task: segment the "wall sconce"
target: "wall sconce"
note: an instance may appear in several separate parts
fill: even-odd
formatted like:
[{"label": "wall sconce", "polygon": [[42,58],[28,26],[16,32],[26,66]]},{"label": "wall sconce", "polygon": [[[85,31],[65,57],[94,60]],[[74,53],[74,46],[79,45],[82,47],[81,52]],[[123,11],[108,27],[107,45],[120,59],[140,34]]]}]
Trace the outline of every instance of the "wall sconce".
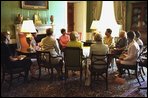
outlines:
[{"label": "wall sconce", "polygon": [[24,20],[21,28],[21,32],[26,33],[27,34],[26,39],[26,40],[29,45],[29,49],[28,47],[27,51],[33,51],[34,50],[30,42],[31,42],[31,37],[32,37],[31,33],[36,33],[37,32],[33,22],[33,20]]}]

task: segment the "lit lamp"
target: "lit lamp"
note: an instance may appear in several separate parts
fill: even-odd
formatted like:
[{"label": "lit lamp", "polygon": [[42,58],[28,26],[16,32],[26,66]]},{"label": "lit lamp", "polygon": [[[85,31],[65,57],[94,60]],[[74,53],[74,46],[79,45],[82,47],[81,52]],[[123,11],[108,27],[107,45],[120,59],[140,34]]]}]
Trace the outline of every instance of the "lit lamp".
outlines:
[{"label": "lit lamp", "polygon": [[96,20],[93,20],[90,28],[92,31],[92,37],[91,35],[92,39],[91,37],[92,41],[94,38],[94,36],[96,32],[98,27],[98,22],[100,21]]},{"label": "lit lamp", "polygon": [[96,31],[97,30],[98,22],[100,21],[96,20],[93,20],[90,28],[92,31]]},{"label": "lit lamp", "polygon": [[29,44],[29,48],[26,50],[31,51],[33,51],[33,48],[30,42],[31,42],[31,37],[32,37],[31,33],[35,33],[36,31],[36,29],[34,25],[33,20],[24,20],[21,28],[21,32],[26,33],[27,34],[26,39],[27,43]]}]

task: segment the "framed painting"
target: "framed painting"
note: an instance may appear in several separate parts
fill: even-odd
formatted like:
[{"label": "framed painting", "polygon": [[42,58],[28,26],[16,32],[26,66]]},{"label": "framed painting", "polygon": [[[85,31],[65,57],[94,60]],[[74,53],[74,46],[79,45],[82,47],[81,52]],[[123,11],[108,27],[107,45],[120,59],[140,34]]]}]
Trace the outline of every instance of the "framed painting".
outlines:
[{"label": "framed painting", "polygon": [[48,9],[48,1],[21,1],[21,8],[24,9],[37,9],[35,10],[42,9]]}]

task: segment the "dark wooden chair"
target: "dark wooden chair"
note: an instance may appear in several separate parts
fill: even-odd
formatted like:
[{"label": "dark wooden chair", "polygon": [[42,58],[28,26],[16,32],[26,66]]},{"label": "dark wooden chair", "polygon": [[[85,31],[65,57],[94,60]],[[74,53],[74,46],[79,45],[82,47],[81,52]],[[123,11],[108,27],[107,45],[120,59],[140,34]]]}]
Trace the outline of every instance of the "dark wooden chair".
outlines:
[{"label": "dark wooden chair", "polygon": [[[138,76],[140,75],[143,81],[145,81],[142,74],[142,71],[144,75],[145,74],[143,68],[143,67],[140,63],[142,59],[140,58],[142,58],[144,54],[144,50],[145,51],[147,47],[145,48],[143,48],[140,52],[135,65],[123,65],[122,67],[123,69],[128,71],[129,78],[130,76],[130,70],[133,70],[134,72],[133,76],[134,74],[136,78],[140,86],[141,86],[140,80],[139,80]],[[139,71],[138,69],[139,67]]]},{"label": "dark wooden chair", "polygon": [[[143,67],[146,67],[147,69],[147,45],[143,50],[141,54],[141,59],[140,57],[138,61],[139,65],[140,71],[142,71],[144,75],[145,75]],[[139,89],[147,89],[147,87],[139,87]]]},{"label": "dark wooden chair", "polygon": [[82,59],[83,61],[82,56],[82,49],[75,47],[66,47],[64,50],[64,55],[65,69],[65,84],[68,77],[68,72],[69,70],[76,71],[80,71],[80,80],[81,84],[80,85],[82,84],[82,78],[83,74],[82,70],[83,72],[82,63]]},{"label": "dark wooden chair", "polygon": [[147,46],[143,46],[141,49],[141,51],[139,55],[138,61],[139,63],[139,70],[143,72],[144,76],[145,74],[143,67],[144,67],[142,62],[144,58],[145,59],[146,58],[147,60]]},{"label": "dark wooden chair", "polygon": [[93,87],[94,81],[98,79],[95,78],[101,76],[105,81],[106,86],[106,90],[108,90],[108,65],[109,67],[108,59],[108,55],[106,54],[107,55],[96,54],[93,52],[91,56],[91,64],[89,68],[91,73],[91,84],[90,85],[92,89]]},{"label": "dark wooden chair", "polygon": [[57,40],[59,47],[59,48],[61,51],[62,52],[65,50],[63,49],[61,43],[60,45],[60,40],[58,38]]},{"label": "dark wooden chair", "polygon": [[[6,63],[1,60],[2,75],[2,83],[5,81],[9,83],[9,85],[8,89],[10,89],[12,85],[13,80],[18,78],[19,79],[21,77],[25,78],[24,79],[24,81],[27,81],[28,79],[28,74],[29,70],[26,70],[26,69],[22,67],[23,68],[15,68],[11,67],[13,68],[8,68],[6,64]],[[10,78],[6,78],[4,77],[8,76],[9,74]]]},{"label": "dark wooden chair", "polygon": [[[53,58],[62,57],[60,56],[52,57],[49,51],[36,51],[37,56],[37,60],[39,68],[39,80],[41,76],[41,70],[42,72],[41,68],[43,67],[49,69],[47,70],[51,69],[51,78],[53,81],[53,69],[56,68],[57,70],[57,67],[61,67],[57,65],[60,63],[54,64],[51,63],[51,58]],[[62,60],[62,59],[61,58],[61,60]]]}]

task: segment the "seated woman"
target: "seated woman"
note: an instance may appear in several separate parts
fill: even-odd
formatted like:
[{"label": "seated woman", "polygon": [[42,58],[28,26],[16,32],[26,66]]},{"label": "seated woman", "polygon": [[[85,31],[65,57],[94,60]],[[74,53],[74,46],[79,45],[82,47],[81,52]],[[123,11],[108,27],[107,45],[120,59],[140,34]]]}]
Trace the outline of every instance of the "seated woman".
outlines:
[{"label": "seated woman", "polygon": [[13,69],[18,68],[24,68],[25,72],[25,80],[29,79],[28,78],[29,71],[32,63],[31,59],[27,58],[21,59],[21,57],[19,56],[14,56],[16,57],[12,56],[11,51],[8,45],[8,41],[9,41],[7,37],[8,33],[7,35],[7,32],[3,32],[2,34],[1,32],[1,61],[6,64],[5,65],[8,69],[12,69],[15,68]]},{"label": "seated woman", "polygon": [[[94,37],[94,39],[96,43],[91,45],[90,48],[90,52],[89,57],[91,60],[92,53],[95,52],[95,54],[99,54],[104,55],[108,53],[109,52],[109,48],[108,45],[104,44],[102,40],[102,35],[100,33],[96,33]],[[85,85],[88,85],[86,86],[90,85],[90,73],[88,68],[87,67],[88,79],[87,81],[86,79]],[[96,69],[99,68],[100,68],[100,66],[96,66],[98,65],[94,66]]]},{"label": "seated woman", "polygon": [[135,35],[133,31],[131,31],[127,33],[127,36],[129,43],[127,51],[127,54],[122,54],[122,56],[118,58],[120,59],[116,61],[117,67],[119,72],[119,76],[121,76],[123,73],[123,68],[126,67],[135,65],[139,54],[140,49],[138,44],[137,43],[134,39]]},{"label": "seated woman", "polygon": [[[77,47],[82,49],[83,45],[82,42],[78,41],[78,33],[75,31],[74,31],[70,33],[70,40],[67,44],[67,47]],[[73,75],[76,75],[74,72],[73,70]]]},{"label": "seated woman", "polygon": [[62,47],[61,46],[62,50],[66,47],[67,43],[71,40],[70,39],[69,35],[66,34],[66,30],[65,29],[61,29],[61,32],[62,34],[59,39],[59,42]]},{"label": "seated woman", "polygon": [[120,55],[127,47],[127,38],[126,37],[127,35],[125,31],[121,31],[119,34],[119,39],[115,45],[115,46],[114,50],[115,54]]},{"label": "seated woman", "polygon": [[109,48],[108,45],[104,44],[102,41],[102,35],[100,33],[96,33],[98,34],[95,34],[94,39],[96,42],[96,43],[91,45],[90,47],[90,51],[89,58],[91,58],[92,52],[96,52],[94,53],[103,55],[107,54],[109,52]]},{"label": "seated woman", "polygon": [[113,37],[111,35],[112,31],[109,27],[107,30],[106,28],[105,35],[106,35],[103,40],[104,44],[108,45],[108,47],[112,47],[113,41]]},{"label": "seated woman", "polygon": [[[50,51],[50,54],[54,57],[61,55],[60,52],[60,51],[57,45],[56,39],[52,36],[53,32],[52,28],[50,28],[46,30],[46,37],[42,39],[40,43],[38,44],[41,46],[41,50]],[[52,58],[51,63],[56,64],[57,64],[57,65],[56,69],[59,75],[59,78],[62,74],[62,72],[63,62],[62,57],[58,57],[56,58]]]},{"label": "seated woman", "polygon": [[74,31],[70,33],[70,40],[67,44],[67,47],[78,47],[82,49],[83,45],[82,42],[78,41],[78,33],[75,31]]}]

